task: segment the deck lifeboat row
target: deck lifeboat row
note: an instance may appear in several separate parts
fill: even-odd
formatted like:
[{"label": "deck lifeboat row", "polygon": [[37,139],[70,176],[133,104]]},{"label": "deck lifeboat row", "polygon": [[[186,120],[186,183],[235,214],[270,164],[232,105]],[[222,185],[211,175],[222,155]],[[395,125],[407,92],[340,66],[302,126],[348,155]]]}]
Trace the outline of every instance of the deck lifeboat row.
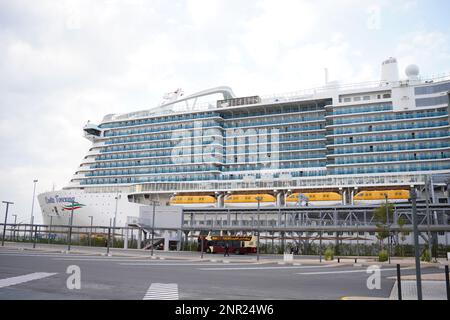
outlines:
[{"label": "deck lifeboat row", "polygon": [[213,196],[206,195],[202,195],[200,196],[174,196],[170,199],[169,203],[173,206],[194,207],[215,207],[216,205],[216,198]]},{"label": "deck lifeboat row", "polygon": [[[343,203],[342,195],[336,192],[315,192],[311,193],[294,193],[286,197],[286,206],[303,206],[307,205],[316,206],[328,206],[339,205]],[[386,193],[390,203],[395,202],[406,202],[409,198],[409,190],[372,190],[358,192],[354,197],[354,204],[377,204],[384,203]],[[259,197],[261,207],[276,206],[276,197],[270,194],[233,194],[225,196],[224,203],[224,207],[257,207]],[[214,196],[208,195],[191,195],[179,196],[173,196],[170,200],[170,205],[174,206],[193,207],[217,207],[217,200]]]},{"label": "deck lifeboat row", "polygon": [[357,193],[354,197],[354,204],[378,204],[386,202],[386,195],[388,196],[388,200],[390,203],[407,202],[409,199],[409,190],[373,190],[369,191],[362,191]]},{"label": "deck lifeboat row", "polygon": [[326,206],[337,205],[342,204],[342,195],[336,192],[317,192],[315,193],[294,193],[290,195],[286,199],[286,205],[291,206],[296,206],[313,205]]},{"label": "deck lifeboat row", "polygon": [[224,204],[227,207],[257,207],[259,198],[261,207],[272,206],[276,206],[276,197],[272,195],[268,194],[232,194],[234,195],[229,195],[225,197]]}]

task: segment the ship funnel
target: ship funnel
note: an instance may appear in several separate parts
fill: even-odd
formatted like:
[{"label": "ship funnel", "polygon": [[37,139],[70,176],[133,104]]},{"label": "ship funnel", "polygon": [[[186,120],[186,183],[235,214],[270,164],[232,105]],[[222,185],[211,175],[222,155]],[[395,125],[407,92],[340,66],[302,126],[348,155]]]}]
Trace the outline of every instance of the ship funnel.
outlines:
[{"label": "ship funnel", "polygon": [[395,58],[391,57],[390,58],[382,62],[381,75],[381,82],[384,84],[388,84],[399,81],[399,76],[397,60]]}]

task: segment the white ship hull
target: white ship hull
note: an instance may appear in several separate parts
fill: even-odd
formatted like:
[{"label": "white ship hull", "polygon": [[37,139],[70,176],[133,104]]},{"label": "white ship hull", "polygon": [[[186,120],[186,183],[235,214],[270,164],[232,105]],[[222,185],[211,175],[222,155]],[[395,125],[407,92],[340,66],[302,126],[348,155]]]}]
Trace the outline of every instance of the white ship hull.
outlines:
[{"label": "white ship hull", "polygon": [[[108,226],[113,224],[116,208],[116,193],[87,193],[83,191],[67,190],[49,192],[38,195],[38,200],[42,211],[43,223],[49,225],[70,225],[70,220],[72,200],[74,201],[73,225],[82,226],[90,226],[92,217],[94,226]],[[120,193],[117,202],[117,216],[116,227],[125,227],[128,216],[139,217],[139,208],[142,204],[129,202],[126,194]]]}]

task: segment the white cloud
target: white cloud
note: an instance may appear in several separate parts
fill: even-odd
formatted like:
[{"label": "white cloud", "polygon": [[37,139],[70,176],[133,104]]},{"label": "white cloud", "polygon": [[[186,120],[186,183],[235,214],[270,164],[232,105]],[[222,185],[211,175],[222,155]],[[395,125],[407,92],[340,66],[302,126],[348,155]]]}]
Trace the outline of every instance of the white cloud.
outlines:
[{"label": "white cloud", "polygon": [[396,54],[399,60],[401,74],[408,64],[416,64],[420,67],[422,76],[431,76],[436,73],[449,72],[449,70],[441,69],[444,66],[449,67],[450,55],[450,40],[448,34],[437,31],[429,31],[421,30],[419,31],[411,32],[403,36],[396,48]]}]

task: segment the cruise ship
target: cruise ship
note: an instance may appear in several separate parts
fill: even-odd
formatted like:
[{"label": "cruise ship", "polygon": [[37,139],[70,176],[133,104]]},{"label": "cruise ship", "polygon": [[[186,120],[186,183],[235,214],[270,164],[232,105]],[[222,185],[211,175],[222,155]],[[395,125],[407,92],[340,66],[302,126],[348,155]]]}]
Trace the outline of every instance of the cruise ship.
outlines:
[{"label": "cruise ship", "polygon": [[[342,85],[337,82],[327,82],[324,87],[277,95],[237,97],[230,87],[217,87],[185,96],[180,89],[165,96],[165,100],[156,108],[131,113],[106,115],[99,124],[87,123],[83,135],[92,142],[92,146],[67,186],[61,190],[43,193],[38,196],[45,224],[68,224],[71,210],[75,210],[74,225],[110,225],[113,218],[116,226],[125,226],[128,217],[139,217],[139,208],[157,201],[163,206],[206,207],[217,207],[353,205],[384,202],[386,194],[390,202],[408,201],[410,187],[424,185],[430,179],[450,173],[450,149],[449,104],[450,78],[449,74],[426,79],[422,78],[416,65],[406,67],[404,78],[400,78],[396,58],[389,58],[381,64],[381,80],[372,82]],[[444,183],[432,189],[437,202],[448,203],[448,185]]]}]

